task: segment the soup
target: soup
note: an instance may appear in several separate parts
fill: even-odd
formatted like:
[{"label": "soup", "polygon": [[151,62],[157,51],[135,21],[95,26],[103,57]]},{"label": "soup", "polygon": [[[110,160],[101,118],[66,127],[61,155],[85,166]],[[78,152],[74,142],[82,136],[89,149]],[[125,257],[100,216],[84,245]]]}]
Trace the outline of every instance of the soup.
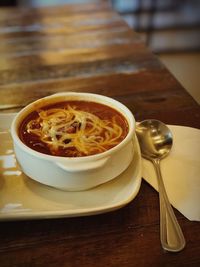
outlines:
[{"label": "soup", "polygon": [[129,129],[127,121],[121,113],[110,107],[99,103],[86,101],[65,101],[43,107],[29,114],[22,122],[19,128],[19,137],[27,146],[39,152],[50,155],[65,157],[80,157],[92,155],[104,152],[120,143],[127,135]]}]

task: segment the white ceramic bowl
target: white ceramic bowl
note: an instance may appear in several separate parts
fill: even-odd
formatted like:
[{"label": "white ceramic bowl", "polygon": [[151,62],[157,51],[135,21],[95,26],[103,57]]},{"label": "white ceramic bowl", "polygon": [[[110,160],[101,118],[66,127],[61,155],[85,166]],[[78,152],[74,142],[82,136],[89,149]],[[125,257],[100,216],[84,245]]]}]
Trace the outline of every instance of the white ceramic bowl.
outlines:
[{"label": "white ceramic bowl", "polygon": [[[120,175],[129,165],[132,161],[134,152],[135,124],[135,120],[132,114],[128,108],[119,102],[111,98],[96,94],[84,93],[67,92],[65,93],[58,93],[38,100],[28,105],[17,114],[11,125],[11,133],[14,145],[15,154],[19,164],[26,175],[39,182],[59,189],[72,191],[85,190],[96,186],[106,182]],[[58,102],[66,101],[69,100],[82,100],[100,103],[107,105],[117,110],[124,115],[129,125],[129,132],[123,141],[116,146],[110,149],[105,152],[94,155],[76,158],[53,156],[44,154],[31,149],[22,142],[19,137],[18,134],[19,125],[28,114],[40,107]]]}]

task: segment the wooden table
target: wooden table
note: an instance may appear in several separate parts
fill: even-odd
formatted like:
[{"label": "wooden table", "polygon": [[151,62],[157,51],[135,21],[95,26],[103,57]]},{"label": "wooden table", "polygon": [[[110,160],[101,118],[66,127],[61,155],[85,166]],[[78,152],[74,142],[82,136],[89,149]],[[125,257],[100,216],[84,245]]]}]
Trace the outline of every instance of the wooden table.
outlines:
[{"label": "wooden table", "polygon": [[[18,104],[23,105],[39,98],[56,92],[69,91],[90,92],[103,94],[119,100],[132,110],[137,120],[149,118],[160,119],[166,123],[190,126],[200,128],[200,107],[161,63],[143,44],[138,34],[132,32],[125,23],[109,6],[106,1],[94,1],[91,4],[68,5],[60,7],[36,9],[23,9],[19,10],[14,8],[0,10],[0,104]],[[200,266],[200,223],[188,221],[182,214],[175,210],[176,215],[185,235],[187,242],[186,248],[180,253],[167,253],[162,250],[159,237],[159,211],[158,194],[143,180],[139,193],[135,199],[124,208],[106,214],[75,218],[51,219],[30,221],[0,222],[0,267],[17,266],[21,267],[36,266],[93,266],[97,267],[108,266],[122,267],[145,266]],[[16,111],[20,109],[13,109],[8,112]]]}]

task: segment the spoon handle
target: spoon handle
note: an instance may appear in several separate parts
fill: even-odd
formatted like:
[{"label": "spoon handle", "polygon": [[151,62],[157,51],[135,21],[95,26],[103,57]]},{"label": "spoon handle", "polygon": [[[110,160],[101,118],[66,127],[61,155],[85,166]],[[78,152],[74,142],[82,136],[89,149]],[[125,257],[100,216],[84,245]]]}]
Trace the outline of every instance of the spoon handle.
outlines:
[{"label": "spoon handle", "polygon": [[175,215],[168,198],[167,195],[162,177],[160,167],[160,160],[158,159],[154,159],[153,162],[156,171],[158,182],[159,195],[160,203],[160,234],[161,242],[163,249],[173,252],[177,252],[181,250],[185,247],[185,240],[182,231],[178,222],[175,216]]}]

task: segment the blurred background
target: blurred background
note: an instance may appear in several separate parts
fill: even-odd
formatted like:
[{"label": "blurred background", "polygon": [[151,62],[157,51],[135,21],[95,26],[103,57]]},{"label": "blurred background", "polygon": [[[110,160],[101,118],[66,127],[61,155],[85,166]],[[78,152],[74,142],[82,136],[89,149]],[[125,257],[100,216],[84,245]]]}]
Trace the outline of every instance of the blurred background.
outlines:
[{"label": "blurred background", "polygon": [[[140,34],[146,44],[153,53],[157,55],[160,59],[198,103],[200,103],[200,28],[200,0],[101,0],[109,2],[111,6],[126,22],[132,29]],[[91,0],[0,0],[0,7],[12,6],[27,7],[35,7],[59,5],[63,5],[68,3],[72,3],[76,4],[81,3],[94,2]]]}]

